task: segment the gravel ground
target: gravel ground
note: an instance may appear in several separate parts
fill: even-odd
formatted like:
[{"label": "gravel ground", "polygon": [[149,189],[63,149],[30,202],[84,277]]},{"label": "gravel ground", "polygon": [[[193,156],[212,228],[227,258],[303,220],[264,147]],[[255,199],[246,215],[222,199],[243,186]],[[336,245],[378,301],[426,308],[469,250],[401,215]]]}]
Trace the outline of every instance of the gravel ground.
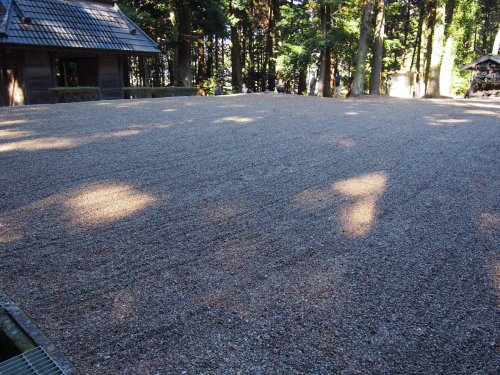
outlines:
[{"label": "gravel ground", "polygon": [[370,98],[340,100],[272,94],[253,94],[225,97],[189,97],[0,108],[0,287],[22,308],[83,374],[406,374],[413,373],[500,374],[500,102],[491,100],[414,100]]}]

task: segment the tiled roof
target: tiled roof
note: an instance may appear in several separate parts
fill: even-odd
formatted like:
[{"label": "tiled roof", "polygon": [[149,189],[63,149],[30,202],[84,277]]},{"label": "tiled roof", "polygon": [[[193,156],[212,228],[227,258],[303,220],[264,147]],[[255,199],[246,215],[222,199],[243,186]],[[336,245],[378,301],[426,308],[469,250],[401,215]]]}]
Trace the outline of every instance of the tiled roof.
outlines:
[{"label": "tiled roof", "polygon": [[500,56],[495,55],[490,53],[490,54],[483,56],[480,58],[474,61],[459,68],[460,71],[467,69],[474,69],[477,64],[482,63],[489,60],[496,63],[500,63]]},{"label": "tiled roof", "polygon": [[110,50],[137,53],[154,53],[159,52],[154,41],[146,35],[143,31],[121,12],[117,5],[102,2],[67,0],[0,0],[0,44],[32,45],[65,48]]}]

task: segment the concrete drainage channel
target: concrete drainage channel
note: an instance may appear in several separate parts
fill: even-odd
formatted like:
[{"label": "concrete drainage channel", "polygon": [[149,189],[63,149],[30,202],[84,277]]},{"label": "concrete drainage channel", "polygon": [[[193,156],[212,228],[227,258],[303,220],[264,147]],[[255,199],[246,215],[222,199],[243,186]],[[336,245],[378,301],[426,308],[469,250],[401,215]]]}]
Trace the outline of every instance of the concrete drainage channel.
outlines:
[{"label": "concrete drainage channel", "polygon": [[39,375],[75,375],[79,374],[72,364],[68,361],[48,339],[14,303],[0,290],[0,375],[26,375],[30,374]]}]

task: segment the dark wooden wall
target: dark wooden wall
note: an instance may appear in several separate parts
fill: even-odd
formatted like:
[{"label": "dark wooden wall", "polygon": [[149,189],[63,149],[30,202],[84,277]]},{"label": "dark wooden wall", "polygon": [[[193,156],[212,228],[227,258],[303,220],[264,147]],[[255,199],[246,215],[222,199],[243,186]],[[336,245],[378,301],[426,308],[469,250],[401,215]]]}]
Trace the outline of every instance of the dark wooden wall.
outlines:
[{"label": "dark wooden wall", "polygon": [[95,87],[99,86],[98,81],[98,59],[95,57],[91,58],[83,58],[79,59],[80,64],[79,79],[79,86],[90,86]]},{"label": "dark wooden wall", "polygon": [[123,86],[122,63],[122,59],[117,55],[101,55],[99,58],[99,86],[101,90],[101,99],[105,100],[114,99],[123,99]]},{"label": "dark wooden wall", "polygon": [[0,57],[0,106],[19,105],[26,104],[25,97],[25,87],[23,70],[24,60],[24,54],[17,50],[10,50],[2,49]]},{"label": "dark wooden wall", "polygon": [[31,104],[46,104],[55,103],[57,97],[47,89],[57,86],[57,82],[55,62],[56,57],[63,58],[71,57],[71,59],[79,62],[79,68],[78,77],[80,86],[98,86],[101,90],[101,99],[107,100],[114,99],[123,99],[123,67],[122,56],[117,54],[77,54],[65,52],[41,52],[1,49],[0,54],[0,106]]},{"label": "dark wooden wall", "polygon": [[55,78],[52,63],[52,55],[48,52],[31,52],[29,51],[24,53],[24,66],[25,88],[25,104],[46,104],[55,103],[55,95],[47,90],[55,86]]}]

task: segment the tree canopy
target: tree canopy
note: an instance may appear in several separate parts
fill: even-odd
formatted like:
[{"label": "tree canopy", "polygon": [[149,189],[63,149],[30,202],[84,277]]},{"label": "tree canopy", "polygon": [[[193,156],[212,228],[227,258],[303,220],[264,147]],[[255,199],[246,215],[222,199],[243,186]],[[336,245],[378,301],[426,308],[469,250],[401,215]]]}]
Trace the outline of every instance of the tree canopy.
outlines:
[{"label": "tree canopy", "polygon": [[241,92],[243,82],[251,91],[274,90],[278,79],[282,79],[288,92],[303,94],[307,91],[307,81],[314,73],[318,78],[318,96],[331,96],[334,72],[339,72],[348,95],[382,94],[387,92],[388,78],[393,71],[411,71],[415,73],[418,96],[445,96],[466,91],[470,78],[467,72],[460,72],[457,68],[489,53],[498,53],[500,41],[500,0],[242,0],[119,0],[119,5],[126,14],[157,42],[162,53],[154,59],[129,58],[126,74],[129,84],[140,86],[198,86],[203,94],[210,91],[220,81],[230,92]]}]

